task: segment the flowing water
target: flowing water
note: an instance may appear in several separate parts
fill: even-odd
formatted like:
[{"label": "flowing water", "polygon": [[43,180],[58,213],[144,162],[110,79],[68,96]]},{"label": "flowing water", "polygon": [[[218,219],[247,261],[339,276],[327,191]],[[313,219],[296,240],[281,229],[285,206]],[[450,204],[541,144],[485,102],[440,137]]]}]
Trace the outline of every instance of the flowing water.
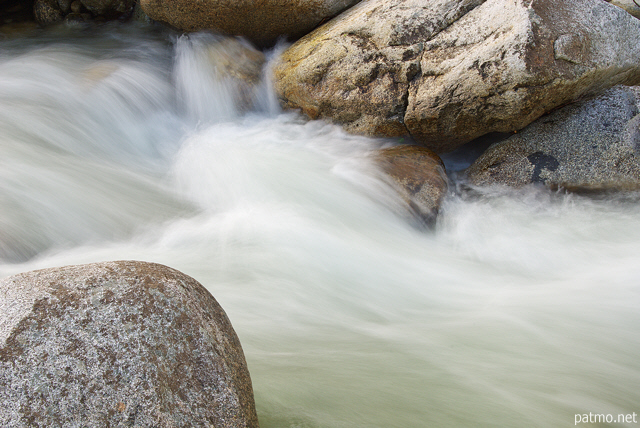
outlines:
[{"label": "flowing water", "polygon": [[[209,35],[178,36],[116,26],[96,31],[62,28],[0,43],[0,277],[38,268],[107,260],[134,259],[163,263],[189,274],[206,286],[227,312],[241,340],[252,377],[261,427],[558,427],[575,425],[575,414],[640,414],[640,198],[637,194],[591,197],[550,192],[539,188],[458,192],[455,181],[434,232],[419,229],[370,164],[368,152],[394,141],[351,136],[324,122],[308,122],[295,113],[280,112],[267,82],[254,91],[251,109],[238,100],[238,87],[215,72],[218,62],[236,55],[219,47],[219,39]],[[464,159],[445,157],[451,171],[460,168]]]}]

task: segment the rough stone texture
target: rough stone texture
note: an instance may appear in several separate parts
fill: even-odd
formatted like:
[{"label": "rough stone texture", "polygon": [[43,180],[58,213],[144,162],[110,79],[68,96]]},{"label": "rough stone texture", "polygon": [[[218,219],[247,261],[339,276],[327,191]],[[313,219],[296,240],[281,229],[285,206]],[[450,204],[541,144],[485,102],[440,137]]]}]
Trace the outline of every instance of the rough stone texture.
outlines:
[{"label": "rough stone texture", "polygon": [[37,23],[41,25],[48,25],[62,21],[64,17],[63,13],[60,11],[58,3],[56,0],[36,0],[34,4],[34,18]]},{"label": "rough stone texture", "polygon": [[136,3],[136,0],[77,0],[73,1],[65,0],[36,0],[34,4],[34,15],[36,22],[42,25],[48,25],[63,21],[87,21],[98,18],[102,20],[116,19],[122,17],[127,17],[131,14]]},{"label": "rough stone texture", "polygon": [[517,187],[532,183],[541,183],[552,188],[564,188],[570,190],[623,190],[640,188],[640,115],[640,88],[619,86],[609,90],[597,98],[568,106],[541,118],[520,132],[501,142],[493,145],[466,171],[470,182],[479,185],[503,184]]},{"label": "rough stone texture", "polygon": [[165,427],[258,427],[251,383],[240,344],[224,312],[211,295],[194,279],[162,265],[129,261],[122,261],[48,269],[20,274],[0,281],[0,426],[7,427],[112,426]]},{"label": "rough stone texture", "polygon": [[434,226],[443,199],[448,189],[448,181],[442,160],[432,151],[424,147],[409,145],[402,145],[379,150],[374,155],[377,163],[391,180],[391,183],[397,190],[412,212],[428,226]]},{"label": "rough stone texture", "polygon": [[70,0],[58,0],[59,9],[60,9],[62,13],[69,13],[71,9],[72,1]]},{"label": "rough stone texture", "polygon": [[140,4],[145,13],[154,20],[166,23],[181,30],[194,31],[209,29],[222,32],[226,34],[243,36],[261,46],[272,44],[281,36],[296,38],[307,33],[325,20],[334,16],[360,0],[141,0]]},{"label": "rough stone texture", "polygon": [[137,1],[132,14],[132,19],[135,21],[147,24],[151,24],[154,22],[153,21],[142,9],[139,2],[138,3]]},{"label": "rough stone texture", "polygon": [[109,18],[114,18],[124,14],[131,14],[136,3],[136,0],[81,0],[82,4],[95,16],[103,16]]},{"label": "rough stone texture", "polygon": [[618,8],[600,0],[450,0],[365,0],[303,38],[286,50],[274,68],[275,86],[283,105],[290,108],[299,108],[312,118],[329,118],[354,133],[393,136],[410,134],[414,139],[438,152],[447,152],[488,132],[509,132],[520,129],[545,113],[585,95],[595,94],[618,83],[633,84],[640,82],[640,22]]},{"label": "rough stone texture", "polygon": [[[606,0],[612,4],[617,6],[625,10],[636,18],[640,18],[640,7],[632,0]],[[640,4],[640,0],[638,3]]]}]

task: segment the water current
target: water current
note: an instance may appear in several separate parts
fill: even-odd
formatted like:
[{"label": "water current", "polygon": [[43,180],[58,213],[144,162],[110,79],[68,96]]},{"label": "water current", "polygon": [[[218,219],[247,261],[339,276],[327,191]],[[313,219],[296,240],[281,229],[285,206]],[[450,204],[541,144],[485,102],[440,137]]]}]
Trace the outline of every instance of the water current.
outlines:
[{"label": "water current", "polygon": [[[236,56],[211,35],[178,36],[135,27],[108,26],[98,30],[63,28],[0,41],[0,277],[38,268],[107,260],[136,259],[166,264],[199,280],[223,306],[241,339],[251,374],[261,427],[572,427],[576,414],[640,414],[640,198],[638,194],[586,196],[533,188],[462,190],[455,177],[434,232],[418,228],[370,162],[370,152],[395,141],[348,135],[335,126],[280,110],[266,78],[254,94],[251,109],[239,101],[238,88],[215,72],[219,62]],[[464,167],[464,156],[444,156],[451,174]]]}]

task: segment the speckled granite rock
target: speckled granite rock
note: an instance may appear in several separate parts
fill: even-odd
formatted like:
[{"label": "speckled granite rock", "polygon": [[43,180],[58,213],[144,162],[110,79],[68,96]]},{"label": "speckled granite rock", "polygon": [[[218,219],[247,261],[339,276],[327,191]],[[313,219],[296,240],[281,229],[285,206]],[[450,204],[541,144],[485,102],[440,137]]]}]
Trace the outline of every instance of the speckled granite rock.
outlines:
[{"label": "speckled granite rock", "polygon": [[448,189],[448,181],[442,160],[432,151],[424,147],[409,145],[402,145],[378,150],[374,155],[376,162],[390,179],[392,185],[398,192],[413,213],[427,225],[431,227],[435,224],[441,203]]},{"label": "speckled granite rock", "polygon": [[34,5],[34,18],[39,24],[43,25],[47,25],[59,22],[64,19],[64,14],[60,11],[57,0],[35,0]]},{"label": "speckled granite rock", "polygon": [[502,184],[516,187],[537,182],[552,188],[565,188],[569,190],[620,190],[640,188],[640,88],[619,86],[609,90],[597,98],[570,105],[541,118],[520,132],[501,142],[492,145],[466,172],[471,183],[478,185]]},{"label": "speckled granite rock", "polygon": [[465,143],[490,132],[510,132],[521,129],[545,113],[585,95],[594,95],[616,84],[638,84],[640,80],[640,22],[619,8],[600,0],[377,0],[364,0],[338,17],[299,40],[284,52],[274,68],[275,87],[283,106],[301,110],[312,118],[325,118],[341,125],[350,132],[369,135],[399,136],[409,134],[417,141],[439,153],[451,151]]},{"label": "speckled granite rock", "polygon": [[195,280],[177,271],[161,265],[141,262],[121,261],[49,269],[24,273],[0,280],[0,427],[109,426],[164,427],[258,427],[251,383],[240,344],[224,312],[211,295]]}]

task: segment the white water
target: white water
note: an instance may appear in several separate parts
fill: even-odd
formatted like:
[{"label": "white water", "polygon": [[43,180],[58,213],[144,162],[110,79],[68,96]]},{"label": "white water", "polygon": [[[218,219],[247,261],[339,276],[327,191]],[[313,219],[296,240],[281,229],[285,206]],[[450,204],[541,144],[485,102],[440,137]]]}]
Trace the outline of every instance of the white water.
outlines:
[{"label": "white water", "polygon": [[242,342],[253,381],[261,427],[558,427],[574,425],[575,413],[640,414],[640,196],[596,198],[557,194],[534,188],[449,196],[434,233],[418,230],[367,162],[367,152],[390,142],[350,136],[332,126],[279,112],[267,87],[256,93],[256,111],[240,111],[231,88],[206,74],[212,58],[201,51],[216,41],[205,36],[177,39],[117,26],[104,33],[56,34],[0,43],[0,277],[37,268],[105,260],[134,259],[163,263],[191,275],[207,287],[226,310]]}]

